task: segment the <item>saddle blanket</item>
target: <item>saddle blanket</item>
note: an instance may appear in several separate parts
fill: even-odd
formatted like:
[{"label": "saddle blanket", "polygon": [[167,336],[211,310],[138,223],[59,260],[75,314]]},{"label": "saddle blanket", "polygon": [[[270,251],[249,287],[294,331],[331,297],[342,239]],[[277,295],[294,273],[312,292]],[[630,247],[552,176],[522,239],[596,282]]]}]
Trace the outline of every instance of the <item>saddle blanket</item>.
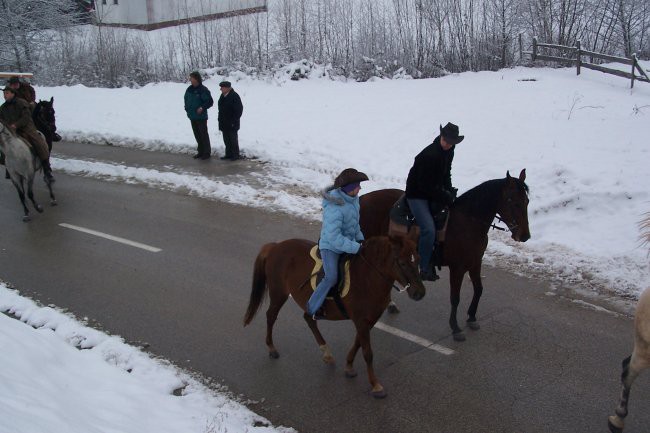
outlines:
[{"label": "saddle blanket", "polygon": [[[315,264],[312,272],[312,276],[310,280],[312,290],[316,289],[318,283],[324,276],[324,272],[322,268],[322,260],[318,253],[318,245],[315,245],[310,251],[310,255]],[[337,285],[341,298],[345,297],[349,292],[350,288],[350,261],[348,258],[343,265],[339,264],[339,281]],[[328,298],[331,298],[331,289]]]}]

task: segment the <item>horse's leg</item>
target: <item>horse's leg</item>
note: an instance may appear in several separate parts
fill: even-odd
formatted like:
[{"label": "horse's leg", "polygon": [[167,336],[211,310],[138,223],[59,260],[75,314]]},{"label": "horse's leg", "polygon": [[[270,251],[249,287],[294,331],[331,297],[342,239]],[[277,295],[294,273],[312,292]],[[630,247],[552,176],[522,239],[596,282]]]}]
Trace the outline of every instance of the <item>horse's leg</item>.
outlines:
[{"label": "horse's leg", "polygon": [[50,202],[51,206],[55,206],[58,204],[54,195],[52,186],[52,182],[46,182],[46,184],[48,188],[51,201]]},{"label": "horse's leg", "polygon": [[267,317],[267,331],[266,342],[269,352],[269,356],[274,359],[279,358],[279,353],[275,347],[273,341],[272,332],[273,334],[273,327],[280,310],[283,306],[288,298],[288,294],[283,292],[278,294],[276,294],[272,287],[269,287],[269,293],[270,303],[266,313]]},{"label": "horse's leg", "polygon": [[12,176],[11,180],[18,193],[20,199],[23,206],[24,212],[23,221],[25,222],[30,221],[29,211],[26,205],[25,200],[25,193],[23,185],[23,180],[22,176],[18,175],[19,178],[17,182]]},{"label": "horse's leg", "polygon": [[450,267],[450,292],[451,312],[449,322],[450,327],[452,328],[453,338],[456,341],[465,341],[465,335],[462,331],[457,322],[457,311],[460,300],[460,290],[462,285],[462,281],[465,271]]},{"label": "horse's leg", "polygon": [[352,378],[357,376],[357,373],[353,366],[353,362],[360,347],[360,341],[358,333],[356,334],[355,340],[351,348],[348,353],[346,360],[345,373],[346,377]]},{"label": "horse's leg", "polygon": [[482,295],[483,289],[480,272],[481,272],[481,267],[479,262],[479,265],[471,268],[469,271],[469,275],[473,285],[474,293],[470,306],[468,310],[468,316],[467,323],[470,329],[475,330],[480,329],[480,326],[476,318],[476,314],[479,302]]},{"label": "horse's leg", "polygon": [[27,180],[27,195],[34,207],[39,213],[43,213],[43,209],[42,206],[38,204],[35,200],[33,192],[33,183],[34,179],[33,176]]},{"label": "horse's leg", "polygon": [[363,353],[364,359],[366,361],[368,377],[370,383],[372,387],[371,393],[374,398],[384,398],[387,394],[383,387],[379,382],[374,372],[373,361],[373,354],[370,342],[370,331],[371,327],[367,322],[360,321],[355,324],[357,328],[357,337]]},{"label": "horse's leg", "polygon": [[303,316],[314,336],[318,344],[320,349],[323,354],[322,358],[325,363],[329,364],[333,364],[335,361],[330,348],[327,344],[323,337],[318,328],[317,323],[306,311]]},{"label": "horse's leg", "polygon": [[628,403],[631,386],[641,371],[650,367],[650,361],[642,359],[635,350],[631,356],[624,359],[622,363],[622,372],[621,379],[623,387],[619,404],[615,411],[616,415],[608,417],[608,424],[609,428],[612,433],[622,433],[624,426],[624,419],[628,413]]}]

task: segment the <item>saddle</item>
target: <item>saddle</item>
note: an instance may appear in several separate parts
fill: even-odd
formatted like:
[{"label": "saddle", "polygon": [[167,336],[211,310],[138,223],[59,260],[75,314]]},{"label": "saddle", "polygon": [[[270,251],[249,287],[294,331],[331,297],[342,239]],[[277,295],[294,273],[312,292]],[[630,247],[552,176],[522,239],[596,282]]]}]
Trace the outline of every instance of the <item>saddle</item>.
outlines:
[{"label": "saddle", "polygon": [[[406,235],[416,221],[410,210],[404,193],[395,203],[392,207],[389,213],[389,234],[395,234]],[[442,252],[445,240],[449,214],[449,209],[431,201],[430,208],[433,217],[436,229],[436,245],[432,259],[434,265],[440,268],[442,260]]]},{"label": "saddle", "polygon": [[[349,293],[350,287],[350,263],[352,256],[347,254],[340,257],[338,267],[338,281],[329,291],[326,298],[334,301],[345,318],[349,318],[341,299],[345,297]],[[314,267],[311,274],[310,283],[312,290],[315,290],[318,284],[324,277],[324,272],[318,243],[310,251],[310,256],[314,261]]]}]

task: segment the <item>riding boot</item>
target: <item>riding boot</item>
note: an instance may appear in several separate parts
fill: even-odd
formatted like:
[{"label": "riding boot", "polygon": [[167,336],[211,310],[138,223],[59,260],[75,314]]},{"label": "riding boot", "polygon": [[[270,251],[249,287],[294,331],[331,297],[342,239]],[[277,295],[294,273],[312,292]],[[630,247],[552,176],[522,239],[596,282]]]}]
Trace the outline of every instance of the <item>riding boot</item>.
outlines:
[{"label": "riding boot", "polygon": [[52,171],[49,159],[46,159],[41,161],[43,169],[44,175],[44,179],[46,183],[53,183],[56,181],[55,180],[52,174]]},{"label": "riding boot", "polygon": [[433,260],[432,262],[431,260],[430,265],[422,267],[420,271],[420,276],[423,281],[435,281],[439,279],[440,278],[437,274]]}]

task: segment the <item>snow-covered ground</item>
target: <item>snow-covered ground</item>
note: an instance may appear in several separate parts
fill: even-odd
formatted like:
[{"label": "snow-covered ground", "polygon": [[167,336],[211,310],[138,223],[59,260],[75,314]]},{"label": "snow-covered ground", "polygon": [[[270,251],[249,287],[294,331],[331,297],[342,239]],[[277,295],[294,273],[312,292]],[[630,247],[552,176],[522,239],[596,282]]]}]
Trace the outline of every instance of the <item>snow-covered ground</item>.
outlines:
[{"label": "snow-covered ground", "polygon": [[0,419],[0,433],[25,433],[38,432],[61,433],[140,433],[144,432],[195,433],[255,432],[264,433],[296,432],[292,429],[272,427],[267,420],[257,415],[225,394],[212,391],[186,373],[159,359],[154,359],[137,348],[127,345],[120,337],[110,336],[85,326],[68,315],[49,307],[41,307],[0,283],[0,311],[14,315],[18,320],[0,313]]},{"label": "snow-covered ground", "polygon": [[[526,167],[530,196],[529,216],[532,238],[524,244],[513,243],[506,234],[493,232],[487,256],[488,263],[524,269],[620,297],[635,298],[650,280],[650,270],[645,250],[640,248],[637,223],[650,208],[650,145],[650,85],[638,82],[631,91],[628,80],[586,70],[577,78],[574,69],[517,68],[495,72],[464,73],[429,80],[380,80],[364,83],[344,82],[314,77],[296,82],[282,79],[255,80],[242,76],[229,77],[245,104],[239,143],[246,154],[271,163],[262,190],[187,175],[102,163],[56,160],[54,168],[76,174],[109,177],[190,190],[194,194],[257,206],[263,205],[316,219],[321,215],[317,193],[344,168],[353,166],[369,174],[371,181],[364,184],[364,192],[381,188],[403,188],[413,157],[437,135],[439,125],[451,121],[459,125],[465,141],[458,146],[452,172],[454,185],[462,192],[486,180],[514,174]],[[135,89],[103,89],[76,87],[36,88],[39,99],[54,96],[59,130],[65,138],[188,153],[196,146],[183,109],[184,84],[162,83]],[[223,147],[216,125],[216,108],[209,111],[213,147],[222,155]],[[215,76],[205,82],[216,98],[222,77]]]}]

